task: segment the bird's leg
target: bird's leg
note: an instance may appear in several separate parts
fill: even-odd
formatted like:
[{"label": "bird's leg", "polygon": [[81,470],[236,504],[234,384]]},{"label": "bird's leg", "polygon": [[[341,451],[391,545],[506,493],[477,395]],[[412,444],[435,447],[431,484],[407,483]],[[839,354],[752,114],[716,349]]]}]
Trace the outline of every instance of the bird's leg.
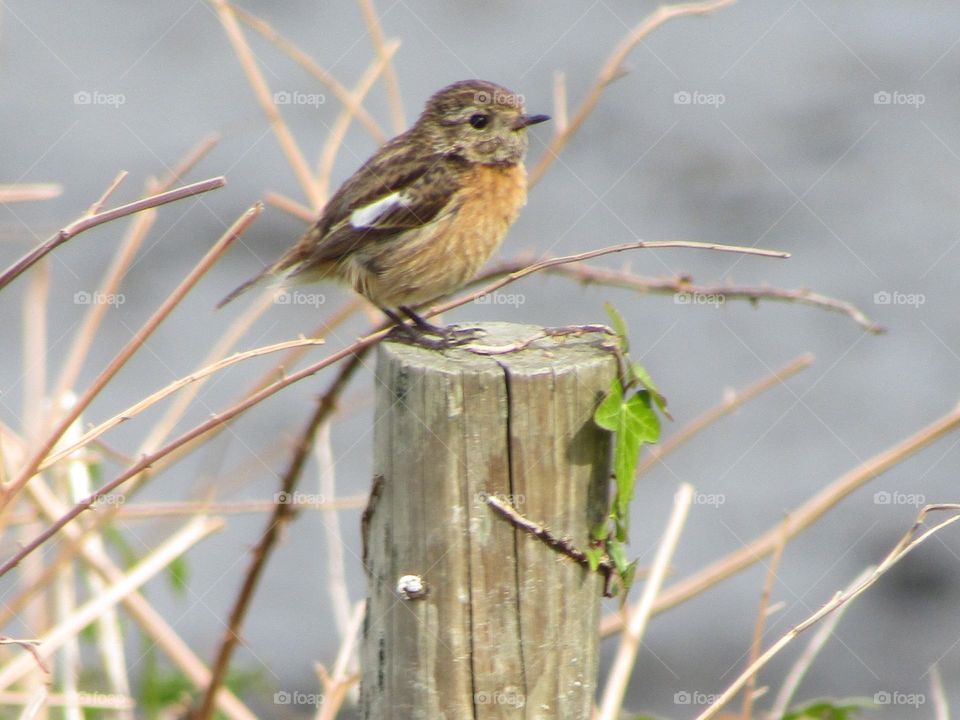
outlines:
[{"label": "bird's leg", "polygon": [[423,332],[435,335],[442,336],[446,334],[447,328],[440,327],[431,323],[407,306],[400,306],[399,309],[402,313],[412,320],[415,326]]},{"label": "bird's leg", "polygon": [[384,307],[380,307],[380,310],[393,322],[398,329],[402,330],[406,325],[405,320],[399,315],[393,311],[389,309]]},{"label": "bird's leg", "polygon": [[439,336],[450,346],[465,344],[475,340],[486,334],[481,328],[463,328],[456,326],[441,327],[431,323],[407,306],[400,306],[399,310],[409,317],[421,331]]},{"label": "bird's leg", "polygon": [[388,336],[397,339],[403,338],[411,342],[435,349],[441,349],[445,346],[442,340],[434,340],[426,336],[423,329],[415,325],[409,325],[401,315],[385,307],[380,307],[381,311],[395,324]]},{"label": "bird's leg", "polygon": [[380,308],[388,317],[396,323],[395,332],[404,336],[413,343],[433,349],[442,349],[467,343],[478,338],[483,332],[478,329],[447,327],[441,327],[431,323],[407,306],[399,306],[399,311],[411,320],[413,324],[407,324],[401,315],[386,308]]}]

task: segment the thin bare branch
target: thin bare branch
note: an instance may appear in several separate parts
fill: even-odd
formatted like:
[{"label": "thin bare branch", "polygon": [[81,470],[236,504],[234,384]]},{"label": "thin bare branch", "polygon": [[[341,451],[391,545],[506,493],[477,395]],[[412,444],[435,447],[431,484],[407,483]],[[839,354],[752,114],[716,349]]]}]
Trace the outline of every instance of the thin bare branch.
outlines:
[{"label": "thin bare branch", "polygon": [[6,507],[10,500],[33,476],[44,459],[71,425],[84,411],[90,403],[143,344],[152,333],[227,249],[257,217],[262,211],[262,205],[258,203],[250,208],[229,228],[146,322],[100,374],[92,381],[74,407],[69,410],[30,458],[19,474],[0,494],[0,508]]},{"label": "thin bare branch", "polygon": [[785,380],[810,366],[814,359],[811,354],[805,353],[740,391],[733,391],[726,393],[721,403],[697,417],[663,442],[653,446],[639,461],[637,471],[638,476],[648,471],[665,457],[723,417],[735,411],[746,403],[773,388],[781,385]]},{"label": "thin bare branch", "polygon": [[[241,400],[246,400],[276,383],[284,382],[289,379],[289,369],[295,366],[307,351],[307,346],[288,350],[276,364],[255,381],[249,390],[241,396]],[[226,423],[215,423],[210,427],[207,434],[198,434],[162,455],[150,468],[150,473],[158,473],[226,429]],[[314,328],[309,335],[313,337],[328,336],[357,310],[367,302],[361,296],[355,296]],[[224,339],[248,326],[250,322],[249,318],[258,316],[260,304],[253,304],[249,310],[239,317],[227,332]],[[158,429],[163,422],[168,426],[175,409],[172,405],[170,410],[158,424]],[[263,293],[261,301],[268,307],[271,303],[272,292],[268,290]],[[152,442],[161,438],[155,428],[148,439]],[[273,393],[284,388],[286,384],[274,385]],[[315,372],[331,363],[322,360],[323,365],[316,368]],[[142,447],[148,447],[151,452],[155,446],[144,443]]]},{"label": "thin bare branch", "polygon": [[[789,513],[788,540],[794,538],[858,488],[960,427],[960,405],[931,424],[847,472],[800,506]],[[725,579],[754,564],[771,553],[779,540],[780,528],[779,523],[756,538],[692,575],[666,588],[656,601],[653,612],[660,613],[684,602]],[[622,617],[610,616],[601,624],[601,634],[605,636],[620,630],[623,624]]]},{"label": "thin bare branch", "polygon": [[430,315],[442,313],[490,293],[531,274],[564,265],[581,262],[598,257],[639,249],[655,249],[676,248],[710,250],[782,259],[790,258],[790,254],[786,252],[747,247],[679,240],[667,241],[636,241],[602,248],[572,255],[543,259],[511,272],[467,295],[443,303],[430,309]]},{"label": "thin bare branch", "polygon": [[[836,612],[826,618],[789,671],[777,695],[772,708],[766,715],[767,720],[781,720],[787,712],[791,700],[800,683],[816,657],[829,638],[850,606],[845,605],[838,608]],[[873,570],[869,568],[863,571],[846,589],[853,588],[865,581]]]},{"label": "thin bare branch", "polygon": [[41,464],[39,470],[42,471],[82,448],[116,426],[133,418],[175,392],[240,362],[256,357],[297,347],[321,345],[324,341],[318,338],[314,339],[302,338],[240,352],[206,366],[165,386],[91,429],[70,445],[48,456]]},{"label": "thin bare branch", "polygon": [[154,193],[168,190],[174,183],[178,182],[214,149],[219,142],[220,134],[212,133],[200,141],[188,151],[186,155],[169,170],[162,180],[156,182],[151,189]]},{"label": "thin bare branch", "polygon": [[91,205],[86,214],[89,215],[94,215],[100,212],[106,203],[122,182],[128,175],[128,171],[122,170],[116,176],[112,183],[98,200]]},{"label": "thin bare branch", "polygon": [[[117,293],[121,283],[144,239],[156,220],[157,212],[152,208],[136,213],[98,288],[99,297],[111,297]],[[90,304],[79,329],[75,333],[69,350],[66,355],[53,397],[56,401],[74,385],[98,330],[110,306],[106,303],[96,302]],[[147,183],[147,195],[165,192],[198,162],[213,148],[218,140],[217,136],[210,136],[193,148],[167,175],[162,182],[152,181]]]},{"label": "thin bare branch", "polygon": [[318,183],[286,123],[276,106],[273,97],[238,21],[233,8],[226,0],[209,0],[216,10],[224,29],[258,102],[266,116],[271,126],[284,154],[312,207],[316,210],[323,206],[324,199],[319,189]]},{"label": "thin bare branch", "polygon": [[31,655],[34,659],[37,667],[48,676],[50,671],[43,661],[36,648],[43,642],[39,639],[31,639],[9,638],[5,636],[0,636],[0,645],[15,645],[20,647]]},{"label": "thin bare branch", "polygon": [[318,217],[317,212],[301,204],[282,194],[272,191],[266,191],[264,195],[265,202],[307,223],[312,223],[316,221]]},{"label": "thin bare branch", "polygon": [[[534,537],[559,554],[566,556],[586,569],[590,569],[591,563],[587,554],[575,545],[570,538],[559,536],[540,523],[524,516],[510,503],[493,495],[488,495],[485,500],[488,506],[517,529]],[[607,595],[611,577],[615,571],[615,567],[609,560],[600,559],[596,569],[604,579],[604,593]]]},{"label": "thin bare branch", "polygon": [[0,204],[43,200],[55,198],[62,194],[63,188],[59,183],[48,183],[44,184],[18,184],[8,185],[0,184]]},{"label": "thin bare branch", "polygon": [[[277,502],[264,532],[251,552],[251,560],[239,592],[236,598],[212,669],[210,682],[196,715],[196,720],[211,720],[215,706],[216,693],[226,676],[232,656],[240,637],[246,614],[269,558],[282,530],[292,520],[296,507],[292,502]],[[289,498],[293,495],[301,476],[318,430],[331,416],[336,408],[337,401],[353,374],[361,365],[365,352],[359,350],[344,365],[326,392],[318,400],[317,406],[301,435],[292,458],[281,479],[279,496]]]},{"label": "thin bare branch", "polygon": [[47,409],[46,394],[48,348],[48,310],[50,279],[49,263],[43,261],[29,279],[22,309],[22,322],[23,422],[23,435],[27,442],[36,442],[42,435],[44,422]]},{"label": "thin bare branch", "polygon": [[752,287],[725,285],[709,285],[695,284],[690,277],[654,278],[638,276],[627,271],[580,265],[571,265],[551,270],[551,272],[572,278],[584,284],[601,284],[605,286],[630,289],[638,292],[675,295],[678,299],[715,298],[720,302],[731,300],[746,300],[755,304],[762,300],[767,300],[803,304],[844,314],[869,332],[879,334],[885,332],[885,328],[871,320],[858,308],[851,303],[820,294],[806,289],[786,289],[771,287]]},{"label": "thin bare branch", "polygon": [[317,671],[324,690],[324,701],[317,709],[316,720],[335,720],[338,713],[350,690],[359,682],[360,676],[356,673],[350,673],[348,669],[354,657],[356,641],[359,636],[365,614],[366,602],[360,601],[355,604],[347,629],[347,633],[342,642],[331,675],[323,665],[317,664]]},{"label": "thin bare branch", "polygon": [[624,73],[624,61],[633,48],[654,30],[674,18],[690,15],[701,15],[710,13],[732,4],[736,0],[710,0],[705,2],[697,2],[667,5],[662,5],[649,15],[626,35],[612,52],[601,69],[596,79],[568,125],[553,137],[540,160],[530,173],[530,181],[531,185],[539,181],[546,170],[554,161],[566,145],[570,138],[581,126],[594,109],[606,87]]},{"label": "thin bare branch", "polygon": [[351,103],[343,109],[331,127],[321,153],[317,174],[324,196],[329,194],[334,164],[354,116],[354,108],[360,107],[376,80],[388,66],[390,60],[400,46],[399,41],[390,41],[384,49],[385,55],[374,60],[368,67],[351,93]]},{"label": "thin bare branch", "polygon": [[391,112],[394,134],[398,134],[406,128],[402,99],[396,72],[389,60],[390,53],[388,53],[387,46],[377,13],[372,0],[358,0],[363,17],[373,45],[379,59],[387,62],[385,78],[389,106]]},{"label": "thin bare branch", "polygon": [[[49,658],[55,650],[93,621],[101,614],[104,608],[115,604],[122,598],[140,586],[206,536],[222,528],[222,521],[199,516],[191,521],[132,569],[118,582],[110,586],[102,595],[92,598],[81,606],[70,616],[41,636],[38,651],[42,658]],[[31,669],[34,659],[26,654],[15,658],[0,668],[0,690],[7,688]]]},{"label": "thin bare branch", "polygon": [[[53,396],[55,400],[62,397],[75,385],[103,319],[111,306],[106,302],[91,302],[78,329],[74,334],[70,347],[66,354]],[[91,297],[106,298],[116,297],[123,278],[133,261],[156,217],[156,210],[149,209],[135,215],[97,289],[97,294]]]},{"label": "thin bare branch", "polygon": [[566,78],[566,74],[561,71],[555,71],[553,78],[553,104],[554,108],[552,117],[556,134],[561,135],[566,132],[569,123],[568,114],[568,104]]},{"label": "thin bare branch", "polygon": [[7,286],[10,282],[54,249],[85,231],[104,223],[144,210],[210,191],[222,187],[225,183],[224,177],[217,177],[178,188],[92,215],[82,217],[62,229],[52,237],[32,250],[0,274],[0,290]]},{"label": "thin bare branch", "polygon": [[[762,641],[768,615],[770,598],[773,590],[773,586],[787,540],[786,534],[787,520],[781,522],[781,532],[769,563],[757,613],[751,645],[748,666],[752,666],[760,656]],[[756,673],[748,679],[741,712],[741,720],[751,720],[754,700],[755,701]]]},{"label": "thin bare branch", "polygon": [[[326,508],[322,513],[326,555],[326,572],[322,573],[326,580],[327,590],[332,608],[332,615],[338,632],[342,641],[346,641],[350,622],[351,606],[347,582],[347,571],[344,559],[344,548],[343,535],[338,511]],[[331,418],[328,417],[319,427],[313,445],[313,449],[318,468],[318,488],[320,496],[325,499],[336,497],[336,483],[335,464],[330,432]]]},{"label": "thin bare branch", "polygon": [[[869,588],[892,567],[928,538],[935,533],[960,519],[960,504],[927,505],[921,510],[913,526],[901,539],[879,565],[875,567],[867,578],[852,588],[836,593],[831,600],[805,620],[790,630],[767,650],[726,689],[709,708],[698,716],[696,720],[708,720],[714,717],[739,691],[746,683],[750,676],[754,675],[799,634],[809,628],[834,611],[855,599]],[[921,529],[927,515],[934,512],[948,512],[952,514],[929,529]]]},{"label": "thin bare branch", "polygon": [[266,21],[250,12],[230,2],[231,8],[240,21],[271,42],[312,75],[322,84],[329,88],[341,103],[353,113],[364,126],[376,143],[382,143],[387,137],[377,121],[362,105],[356,103],[352,93],[330,73],[305,52],[278,32]]},{"label": "thin bare branch", "polygon": [[640,599],[631,612],[607,680],[600,707],[599,720],[615,720],[620,717],[623,701],[636,660],[646,626],[651,615],[654,600],[659,592],[680,538],[694,495],[694,487],[684,482],[675,493],[672,513],[659,544]]}]

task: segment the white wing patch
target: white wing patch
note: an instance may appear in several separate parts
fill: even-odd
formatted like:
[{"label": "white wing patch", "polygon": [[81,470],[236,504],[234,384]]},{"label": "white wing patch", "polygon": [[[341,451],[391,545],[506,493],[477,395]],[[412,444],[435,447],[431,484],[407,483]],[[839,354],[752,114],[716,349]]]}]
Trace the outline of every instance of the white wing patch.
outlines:
[{"label": "white wing patch", "polygon": [[351,213],[349,220],[350,225],[356,229],[364,229],[376,227],[378,221],[394,209],[408,206],[408,199],[398,191],[357,209]]}]

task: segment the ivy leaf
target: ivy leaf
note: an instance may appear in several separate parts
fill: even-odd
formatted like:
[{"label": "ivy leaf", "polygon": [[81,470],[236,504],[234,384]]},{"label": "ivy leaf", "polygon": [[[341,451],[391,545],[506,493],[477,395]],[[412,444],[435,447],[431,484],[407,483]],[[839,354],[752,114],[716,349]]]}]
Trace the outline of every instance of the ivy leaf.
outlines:
[{"label": "ivy leaf", "polygon": [[608,536],[608,529],[607,520],[605,519],[594,527],[591,531],[590,536],[592,540],[599,542],[605,541]]},{"label": "ivy leaf", "polygon": [[604,306],[611,323],[613,329],[617,336],[619,345],[621,350],[624,355],[628,354],[629,350],[629,345],[627,328],[622,316],[616,308],[610,303],[606,302]]},{"label": "ivy leaf", "polygon": [[660,431],[659,420],[651,404],[651,394],[645,390],[637,392],[625,400],[619,378],[612,382],[610,392],[594,413],[594,420],[600,427],[615,433],[614,475],[616,482],[616,492],[611,516],[617,528],[617,540],[626,541],[629,506],[633,491],[635,474],[640,448],[643,443],[653,443],[658,440]]},{"label": "ivy leaf", "polygon": [[625,589],[622,599],[625,604],[627,598],[627,594],[630,588],[633,583],[637,567],[637,560],[634,560],[627,565],[621,574],[623,584]]},{"label": "ivy leaf", "polygon": [[591,572],[596,572],[599,567],[600,562],[603,556],[603,550],[599,547],[589,547],[584,552],[587,558]]},{"label": "ivy leaf", "polygon": [[659,410],[666,417],[671,420],[673,419],[667,408],[667,399],[657,388],[647,370],[639,363],[632,363],[630,369],[632,380],[640,383],[651,395]]},{"label": "ivy leaf", "polygon": [[594,420],[597,425],[604,429],[614,432],[618,432],[620,428],[620,419],[623,394],[620,380],[615,378],[611,384],[610,390],[604,399],[597,408],[594,414]]},{"label": "ivy leaf", "polygon": [[627,558],[624,544],[616,540],[611,540],[607,546],[607,551],[612,562],[618,573],[622,575],[626,572],[630,564]]}]

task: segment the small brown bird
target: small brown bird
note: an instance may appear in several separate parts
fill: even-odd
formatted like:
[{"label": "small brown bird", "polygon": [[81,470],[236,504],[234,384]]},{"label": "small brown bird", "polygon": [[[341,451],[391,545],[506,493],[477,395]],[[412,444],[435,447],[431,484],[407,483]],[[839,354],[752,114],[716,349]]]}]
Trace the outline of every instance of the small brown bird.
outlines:
[{"label": "small brown bird", "polygon": [[[217,307],[224,305],[261,280],[270,279],[285,283],[311,282],[326,278],[343,281],[383,310],[407,335],[422,341],[423,332],[440,336],[441,345],[458,342],[458,331],[433,326],[412,309],[456,290],[469,282],[498,247],[526,200],[527,181],[523,160],[528,144],[526,128],[549,119],[547,115],[526,115],[522,96],[493,83],[468,79],[448,86],[433,94],[413,127],[386,143],[338,189],[326,205],[318,222],[281,258],[228,295]],[[412,319],[415,327],[407,326],[395,310]]]}]

